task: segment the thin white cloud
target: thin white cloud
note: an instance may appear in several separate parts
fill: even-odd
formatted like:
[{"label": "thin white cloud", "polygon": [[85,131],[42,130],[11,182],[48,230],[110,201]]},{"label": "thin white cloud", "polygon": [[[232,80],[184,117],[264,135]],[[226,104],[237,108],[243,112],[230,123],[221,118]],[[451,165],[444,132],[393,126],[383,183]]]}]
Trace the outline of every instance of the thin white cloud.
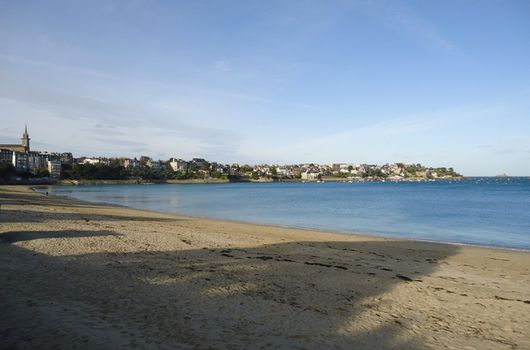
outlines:
[{"label": "thin white cloud", "polygon": [[442,34],[438,28],[426,18],[399,0],[391,0],[362,1],[354,0],[349,3],[352,9],[369,16],[376,18],[379,22],[392,27],[410,35],[419,41],[437,48],[455,53],[459,51],[455,44]]},{"label": "thin white cloud", "polygon": [[[211,154],[212,149],[219,148],[234,152],[242,137],[238,132],[219,127],[215,124],[198,124],[194,122],[194,111],[183,109],[179,112],[158,108],[156,101],[157,91],[144,90],[142,86],[131,85],[127,79],[123,81],[114,76],[110,81],[107,76],[90,71],[78,70],[24,60],[13,60],[0,57],[0,62],[3,72],[0,82],[0,104],[6,112],[9,108],[27,111],[29,124],[37,125],[36,120],[47,118],[51,122],[44,128],[49,129],[48,138],[58,130],[69,135],[73,129],[84,136],[70,141],[76,150],[82,150],[84,144],[87,152],[101,152],[108,146],[106,152],[125,152],[129,149],[138,149],[138,144],[131,144],[128,140],[149,140],[142,143],[146,151],[163,149],[174,150],[173,144],[180,144],[179,148],[194,151],[199,155],[205,152]],[[122,141],[113,143],[110,138],[93,138],[100,135],[107,135]],[[166,137],[155,136],[155,132],[164,132]],[[159,145],[160,139],[172,145]],[[56,124],[51,123],[53,119],[62,121]],[[120,126],[113,129],[109,126]]]}]

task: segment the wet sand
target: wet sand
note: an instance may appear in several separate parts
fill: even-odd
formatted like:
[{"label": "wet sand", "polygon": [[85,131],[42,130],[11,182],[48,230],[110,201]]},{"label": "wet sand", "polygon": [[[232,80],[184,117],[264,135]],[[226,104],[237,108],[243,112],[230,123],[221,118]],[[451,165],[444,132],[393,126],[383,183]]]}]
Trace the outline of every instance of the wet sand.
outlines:
[{"label": "wet sand", "polygon": [[349,235],[185,217],[88,203],[38,194],[25,187],[0,186],[0,349],[277,349],[530,349],[530,253],[526,252]]}]

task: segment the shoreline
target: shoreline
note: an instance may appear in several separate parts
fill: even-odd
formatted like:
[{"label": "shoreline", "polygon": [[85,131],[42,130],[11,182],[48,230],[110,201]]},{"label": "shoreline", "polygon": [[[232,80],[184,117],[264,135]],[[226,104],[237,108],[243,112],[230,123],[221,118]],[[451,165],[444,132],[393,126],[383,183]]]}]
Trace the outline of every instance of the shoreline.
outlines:
[{"label": "shoreline", "polygon": [[[141,209],[119,204],[104,202],[93,202],[79,199],[65,195],[49,194],[52,196],[69,200],[83,202],[81,203],[124,208],[158,214],[175,215],[181,217],[214,221],[239,224],[254,225],[266,227],[303,230],[310,232],[318,232],[322,234],[331,234],[350,235],[361,237],[391,239],[403,241],[422,242],[436,244],[462,246],[490,249],[497,249],[510,251],[525,252],[530,253],[530,248],[520,248],[499,246],[483,244],[463,242],[440,241],[425,239],[413,239],[405,237],[395,236],[383,233],[379,234],[356,231],[351,232],[329,229],[323,229],[307,227],[260,223],[248,221],[217,218],[207,216],[191,215],[181,213],[160,211],[147,209]],[[26,186],[36,193],[43,195],[35,186]]]},{"label": "shoreline", "polygon": [[[327,176],[323,176],[322,180],[314,179],[287,178],[283,179],[277,179],[267,178],[255,180],[253,179],[222,179],[212,178],[175,180],[177,179],[155,180],[134,179],[118,180],[80,180],[64,179],[53,182],[44,183],[41,185],[70,186],[88,186],[111,185],[143,185],[166,184],[180,184],[184,185],[195,184],[223,184],[246,183],[317,183],[321,182],[336,183],[407,183],[424,182],[447,181],[460,181],[471,177],[435,178],[437,179],[421,178],[384,179],[382,178],[373,179],[353,178],[342,178]],[[22,182],[20,183],[7,183],[3,185],[20,185],[25,186],[38,185],[40,183]]]},{"label": "shoreline", "polygon": [[181,185],[204,184],[212,184],[259,183],[407,183],[430,182],[448,182],[470,180],[485,178],[488,179],[501,179],[506,180],[522,178],[530,178],[529,176],[511,176],[507,177],[491,176],[464,176],[460,177],[440,178],[433,179],[425,178],[382,179],[371,179],[324,177],[320,180],[316,179],[301,179],[297,178],[285,179],[262,179],[258,180],[246,179],[235,180],[211,178],[207,179],[193,179],[177,180],[173,179],[165,180],[140,180],[136,179],[132,180],[72,180],[68,179],[58,180],[45,180],[37,179],[34,181],[6,181],[0,182],[0,186],[93,186],[116,185],[144,185],[167,184]]},{"label": "shoreline", "polygon": [[0,339],[8,349],[44,347],[120,349],[136,348],[157,349],[273,349],[277,348],[368,349],[378,348],[407,349],[443,349],[449,344],[456,348],[522,349],[530,347],[526,332],[530,327],[530,253],[520,251],[357,235],[208,219],[97,204],[61,196],[46,196],[29,188],[0,186],[0,281],[2,285]]}]

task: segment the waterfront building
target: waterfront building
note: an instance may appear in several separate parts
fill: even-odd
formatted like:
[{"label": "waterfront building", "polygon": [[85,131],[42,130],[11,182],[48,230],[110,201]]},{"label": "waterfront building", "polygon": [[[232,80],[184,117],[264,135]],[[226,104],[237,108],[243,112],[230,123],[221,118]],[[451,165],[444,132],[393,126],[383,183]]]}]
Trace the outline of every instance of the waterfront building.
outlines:
[{"label": "waterfront building", "polygon": [[82,160],[82,164],[93,164],[91,165],[97,164],[101,161],[100,160],[96,158],[86,158]]},{"label": "waterfront building", "polygon": [[140,156],[139,160],[140,164],[140,166],[145,167],[143,166],[147,166],[148,161],[151,161],[151,158],[148,156]]},{"label": "waterfront building", "polygon": [[27,171],[28,169],[28,154],[23,152],[16,152],[16,151],[12,153],[12,163],[15,168],[16,169],[20,171]]},{"label": "waterfront building", "polygon": [[13,151],[12,151],[8,149],[0,149],[0,162],[7,163],[12,163],[13,155]]},{"label": "waterfront building", "polygon": [[146,164],[147,166],[147,167],[151,168],[152,171],[158,171],[163,170],[163,165],[160,161],[156,161],[149,159]]},{"label": "waterfront building", "polygon": [[312,180],[319,179],[320,175],[321,176],[319,172],[317,171],[307,171],[301,173],[301,179],[306,180]]},{"label": "waterfront building", "polygon": [[288,178],[293,176],[293,174],[290,169],[289,169],[286,167],[278,167],[277,170],[277,176],[281,178]]},{"label": "waterfront building", "polygon": [[27,131],[27,126],[25,126],[25,129],[22,136],[21,140],[21,144],[0,144],[0,149],[11,150],[9,151],[16,152],[26,153],[30,152],[30,140],[29,135]]},{"label": "waterfront building", "polygon": [[50,176],[56,178],[60,178],[61,174],[61,161],[59,160],[48,160],[47,163],[48,173],[49,171]]},{"label": "waterfront building", "polygon": [[109,159],[100,157],[95,157],[97,158],[84,158],[82,162],[84,164],[89,164],[93,165],[98,164],[110,165],[110,163],[111,163]]},{"label": "waterfront building", "polygon": [[42,154],[38,152],[28,152],[27,155],[27,167],[30,173],[35,174],[41,169],[46,169],[47,167],[48,156],[46,154]]},{"label": "waterfront building", "polygon": [[183,172],[187,170],[188,164],[187,162],[181,159],[171,158],[168,163],[171,169],[176,172],[179,171],[183,171]]},{"label": "waterfront building", "polygon": [[350,170],[347,169],[347,168],[344,168],[340,169],[338,173],[342,174],[343,175],[349,175],[351,174]]},{"label": "waterfront building", "polygon": [[133,159],[124,159],[123,164],[123,166],[127,169],[132,169],[137,168],[140,166],[140,162],[135,158]]}]

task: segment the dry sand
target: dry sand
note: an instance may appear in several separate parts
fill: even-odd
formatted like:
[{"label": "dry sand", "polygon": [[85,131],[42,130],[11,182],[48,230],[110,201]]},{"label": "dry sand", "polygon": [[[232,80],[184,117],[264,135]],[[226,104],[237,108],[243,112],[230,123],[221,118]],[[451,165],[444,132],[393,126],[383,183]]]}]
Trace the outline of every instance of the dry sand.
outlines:
[{"label": "dry sand", "polygon": [[0,187],[0,349],[73,349],[280,349],[530,349],[530,253],[513,251],[338,234],[194,218],[91,204],[33,193],[27,187]]}]

